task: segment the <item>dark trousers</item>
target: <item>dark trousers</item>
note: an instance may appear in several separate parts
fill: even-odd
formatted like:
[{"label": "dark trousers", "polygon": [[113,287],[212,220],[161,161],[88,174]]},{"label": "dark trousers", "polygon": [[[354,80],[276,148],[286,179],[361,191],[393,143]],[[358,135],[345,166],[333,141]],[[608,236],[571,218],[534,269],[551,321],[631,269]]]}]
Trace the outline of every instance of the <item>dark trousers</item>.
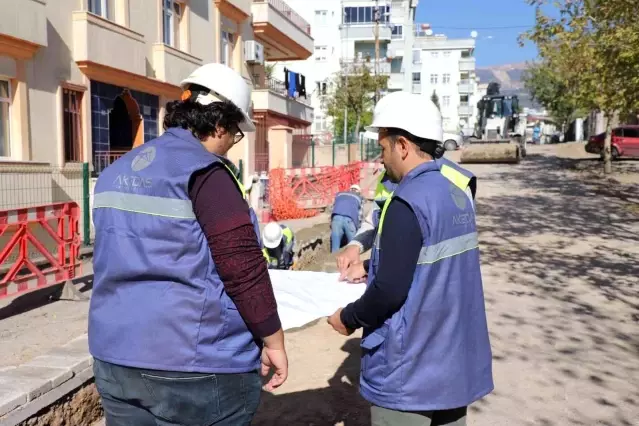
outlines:
[{"label": "dark trousers", "polygon": [[463,407],[455,409],[447,410],[423,412],[406,412],[391,410],[373,405],[371,408],[371,426],[466,426],[466,421],[467,407]]},{"label": "dark trousers", "polygon": [[174,372],[138,369],[115,365],[95,359],[93,368],[96,386],[101,397],[106,419],[106,426],[230,426],[249,425],[258,407],[262,383],[258,372],[235,374],[218,374]]}]

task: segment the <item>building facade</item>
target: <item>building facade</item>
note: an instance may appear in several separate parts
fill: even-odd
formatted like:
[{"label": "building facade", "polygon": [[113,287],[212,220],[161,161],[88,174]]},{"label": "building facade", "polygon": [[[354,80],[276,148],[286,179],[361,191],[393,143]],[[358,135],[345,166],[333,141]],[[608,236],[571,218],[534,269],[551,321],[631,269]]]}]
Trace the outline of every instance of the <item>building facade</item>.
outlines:
[{"label": "building facade", "polygon": [[[211,62],[224,63],[240,72],[253,87],[253,117],[259,131],[249,135],[231,150],[229,157],[237,163],[241,160],[245,174],[270,167],[269,131],[277,125],[285,142],[290,129],[311,124],[313,112],[308,101],[290,96],[266,76],[264,60],[304,60],[313,54],[313,41],[308,23],[295,14],[284,0],[18,0],[4,2],[0,22],[0,184],[33,178],[33,173],[40,173],[44,183],[48,174],[51,187],[20,201],[0,199],[0,209],[50,203],[52,198],[64,198],[65,189],[78,174],[84,162],[88,162],[94,177],[126,151],[161,134],[166,103],[180,97],[179,82],[200,65]],[[286,157],[286,147],[278,146],[277,158]],[[62,181],[56,182],[51,173],[54,168]]]}]

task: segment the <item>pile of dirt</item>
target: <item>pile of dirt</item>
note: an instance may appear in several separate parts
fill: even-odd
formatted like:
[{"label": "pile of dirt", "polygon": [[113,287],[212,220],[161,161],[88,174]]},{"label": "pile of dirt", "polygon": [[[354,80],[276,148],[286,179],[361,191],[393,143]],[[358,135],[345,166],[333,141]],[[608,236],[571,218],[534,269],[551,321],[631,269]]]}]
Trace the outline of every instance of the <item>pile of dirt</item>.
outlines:
[{"label": "pile of dirt", "polygon": [[76,391],[67,395],[52,405],[43,409],[34,416],[19,424],[19,426],[88,426],[102,418],[103,412],[98,392],[94,384],[90,383],[77,389]]}]

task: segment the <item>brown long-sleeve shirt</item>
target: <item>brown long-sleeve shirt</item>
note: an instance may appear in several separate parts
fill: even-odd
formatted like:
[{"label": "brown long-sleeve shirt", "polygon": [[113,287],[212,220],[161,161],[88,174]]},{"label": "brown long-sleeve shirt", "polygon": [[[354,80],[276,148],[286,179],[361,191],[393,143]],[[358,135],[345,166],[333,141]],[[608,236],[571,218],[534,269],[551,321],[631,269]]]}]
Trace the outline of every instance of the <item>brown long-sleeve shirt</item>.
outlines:
[{"label": "brown long-sleeve shirt", "polygon": [[191,184],[189,194],[193,204],[195,214],[206,236],[214,262],[226,292],[235,304],[250,330],[256,336],[261,338],[274,334],[281,326],[274,295],[265,259],[258,242],[250,216],[248,205],[242,196],[233,178],[223,166],[217,164],[195,175]]}]

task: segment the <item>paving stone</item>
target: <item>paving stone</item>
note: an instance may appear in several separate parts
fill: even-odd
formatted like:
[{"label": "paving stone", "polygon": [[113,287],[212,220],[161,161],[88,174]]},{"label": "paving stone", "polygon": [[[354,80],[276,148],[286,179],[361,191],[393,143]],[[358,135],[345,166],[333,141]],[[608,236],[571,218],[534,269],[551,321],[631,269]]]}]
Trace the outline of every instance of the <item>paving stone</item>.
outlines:
[{"label": "paving stone", "polygon": [[10,370],[0,371],[0,381],[3,378],[17,378],[22,377],[38,379],[44,382],[51,382],[53,389],[73,377],[73,371],[66,369],[45,367],[25,366],[20,366]]},{"label": "paving stone", "polygon": [[83,335],[74,339],[68,343],[62,346],[62,348],[73,350],[81,351],[83,353],[89,353],[88,342],[88,334]]},{"label": "paving stone", "polygon": [[22,391],[18,390],[2,385],[0,385],[0,416],[2,416],[26,403],[27,401],[27,393]]},{"label": "paving stone", "polygon": [[87,352],[83,355],[66,355],[57,353],[54,355],[46,355],[37,357],[24,365],[26,366],[39,367],[47,367],[68,370],[77,373],[90,367],[93,363],[93,359]]},{"label": "paving stone", "polygon": [[53,387],[51,381],[47,380],[42,380],[42,378],[19,375],[5,375],[11,372],[6,372],[2,375],[0,375],[0,389],[12,389],[21,393],[26,394],[26,402],[30,401],[50,391]]}]

